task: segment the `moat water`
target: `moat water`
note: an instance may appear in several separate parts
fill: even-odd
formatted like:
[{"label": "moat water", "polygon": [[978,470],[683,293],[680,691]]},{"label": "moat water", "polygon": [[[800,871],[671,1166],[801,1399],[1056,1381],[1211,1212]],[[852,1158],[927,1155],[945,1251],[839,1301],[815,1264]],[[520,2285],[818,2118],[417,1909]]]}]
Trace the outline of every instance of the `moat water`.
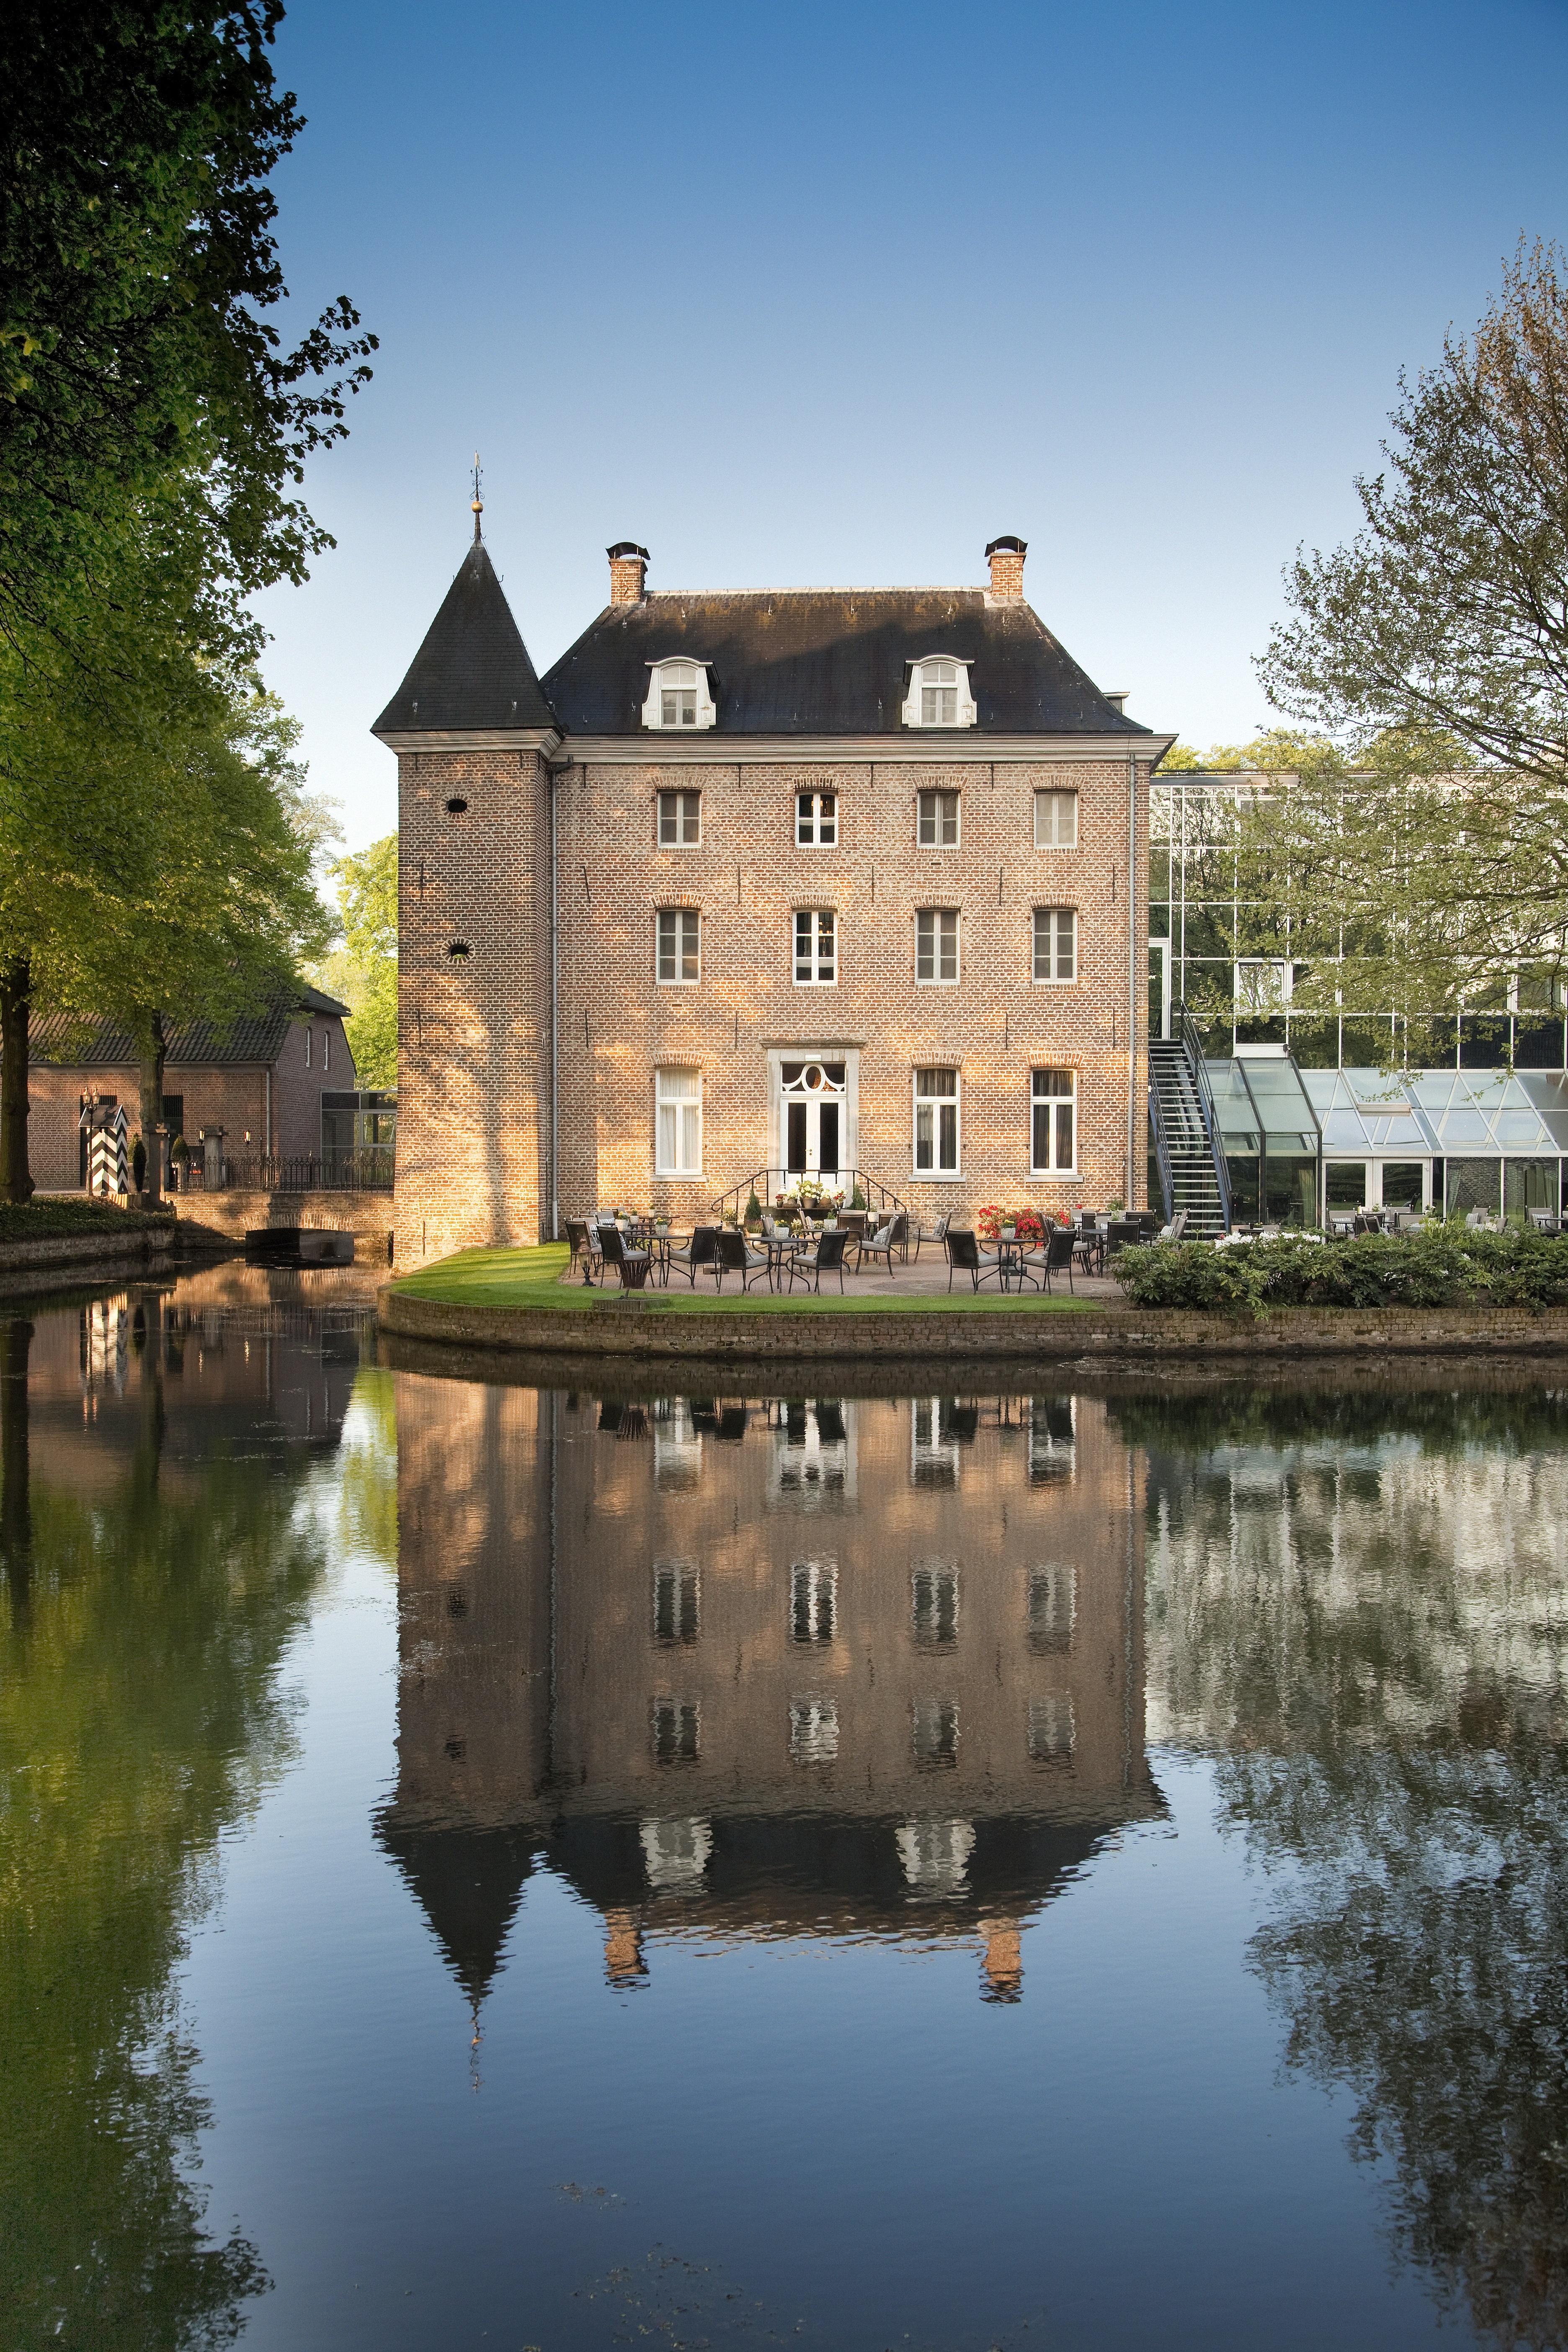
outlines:
[{"label": "moat water", "polygon": [[1031,1387],[1016,1366],[976,1391],[845,1371],[830,1397],[755,1373],[702,1395],[563,1366],[543,1387],[377,1348],[360,1277],[223,1269],[0,1318],[0,2337],[5,2345],[398,2352],[796,2344],[863,2352],[986,2352],[986,2347],[1558,2346],[1568,2331],[1568,1397],[1540,1384],[1415,1368],[1397,1381]]}]

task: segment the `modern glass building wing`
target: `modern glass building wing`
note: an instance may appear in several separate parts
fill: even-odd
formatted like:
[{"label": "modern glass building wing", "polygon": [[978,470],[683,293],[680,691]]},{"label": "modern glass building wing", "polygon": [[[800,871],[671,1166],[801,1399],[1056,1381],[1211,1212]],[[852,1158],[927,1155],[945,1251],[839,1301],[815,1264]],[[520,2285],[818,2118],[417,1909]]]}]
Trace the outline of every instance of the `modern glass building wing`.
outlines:
[{"label": "modern glass building wing", "polygon": [[1390,1076],[1375,1068],[1300,1071],[1300,1083],[1314,1107],[1322,1132],[1325,1207],[1438,1205],[1452,1213],[1478,1206],[1516,1213],[1531,1207],[1557,1209],[1563,1199],[1563,1163],[1568,1155],[1568,1076],[1544,1071],[1419,1070]]}]

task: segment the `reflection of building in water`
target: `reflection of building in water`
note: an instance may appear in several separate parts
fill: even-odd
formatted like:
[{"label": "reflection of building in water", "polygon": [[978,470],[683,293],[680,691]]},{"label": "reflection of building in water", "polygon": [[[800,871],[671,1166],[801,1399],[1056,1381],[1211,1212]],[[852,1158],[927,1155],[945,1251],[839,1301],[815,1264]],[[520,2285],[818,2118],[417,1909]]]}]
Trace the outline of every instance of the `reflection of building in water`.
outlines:
[{"label": "reflection of building in water", "polygon": [[[331,1451],[338,1445],[360,1361],[363,1300],[326,1303],[294,1274],[268,1275],[224,1265],[181,1280],[177,1289],[135,1283],[68,1313],[40,1313],[33,1322],[28,1354],[31,1472],[35,1480],[89,1496],[107,1495],[120,1485],[133,1461],[144,1465],[153,1438],[160,1480],[168,1493],[196,1485],[223,1459]],[[156,1401],[156,1427],[149,1427],[149,1406]]]},{"label": "reflection of building in water", "polygon": [[989,1994],[1013,1999],[1021,1987],[1020,1927],[1117,1827],[1157,1807],[1142,1751],[1141,1473],[1093,1400],[1067,1398],[608,1402],[401,1375],[397,1381],[401,1624],[398,1788],[380,1824],[470,1993],[514,1911],[532,1854],[546,1854],[602,1912],[611,1979],[637,1980],[647,1931],[981,1938]]}]

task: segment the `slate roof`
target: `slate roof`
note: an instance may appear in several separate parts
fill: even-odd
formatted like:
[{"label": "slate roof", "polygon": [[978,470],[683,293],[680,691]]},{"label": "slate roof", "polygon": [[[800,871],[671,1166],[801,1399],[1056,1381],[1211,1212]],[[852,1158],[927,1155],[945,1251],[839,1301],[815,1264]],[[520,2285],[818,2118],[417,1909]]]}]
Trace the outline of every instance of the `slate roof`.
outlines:
[{"label": "slate roof", "polygon": [[674,656],[709,664],[720,735],[900,735],[910,662],[941,654],[968,660],[978,725],[956,736],[1095,733],[1147,737],[1151,732],[1112,706],[1025,602],[993,599],[982,589],[915,588],[861,590],[765,590],[717,593],[653,592],[636,604],[606,607],[545,676],[542,687],[559,724],[568,734],[640,735],[650,662]]},{"label": "slate roof", "polygon": [[[199,1020],[166,1031],[165,1066],[271,1065],[279,1059],[291,1022],[301,1012],[344,1018],[351,1013],[347,1004],[302,983],[294,1000],[280,999],[264,1013],[239,1016],[228,1024]],[[97,1068],[135,1066],[140,1055],[130,1032],[113,1022],[83,1024],[60,1014],[37,1017],[30,1025],[29,1058],[68,1067]]]},{"label": "slate roof", "polygon": [[553,728],[556,722],[483,543],[474,541],[399,688],[374,725],[374,734]]}]

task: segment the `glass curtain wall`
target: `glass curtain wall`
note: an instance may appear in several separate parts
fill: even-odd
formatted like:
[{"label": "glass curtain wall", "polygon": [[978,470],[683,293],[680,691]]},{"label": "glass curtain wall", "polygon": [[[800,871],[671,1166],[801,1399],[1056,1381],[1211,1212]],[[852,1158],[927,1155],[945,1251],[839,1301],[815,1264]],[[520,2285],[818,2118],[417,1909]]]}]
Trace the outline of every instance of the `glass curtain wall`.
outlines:
[{"label": "glass curtain wall", "polygon": [[1208,1057],[1221,1058],[1258,1046],[1284,1047],[1304,1067],[1329,1069],[1395,1064],[1441,1070],[1514,1068],[1563,1071],[1568,1065],[1563,1009],[1526,1002],[1418,1021],[1379,1006],[1345,1006],[1334,1014],[1292,1009],[1292,966],[1305,956],[1305,943],[1295,931],[1286,893],[1247,897],[1242,890],[1238,813],[1250,799],[1291,786],[1289,777],[1193,772],[1157,778],[1151,791],[1150,888],[1151,1002],[1156,986],[1187,1006],[1198,1024]]}]

